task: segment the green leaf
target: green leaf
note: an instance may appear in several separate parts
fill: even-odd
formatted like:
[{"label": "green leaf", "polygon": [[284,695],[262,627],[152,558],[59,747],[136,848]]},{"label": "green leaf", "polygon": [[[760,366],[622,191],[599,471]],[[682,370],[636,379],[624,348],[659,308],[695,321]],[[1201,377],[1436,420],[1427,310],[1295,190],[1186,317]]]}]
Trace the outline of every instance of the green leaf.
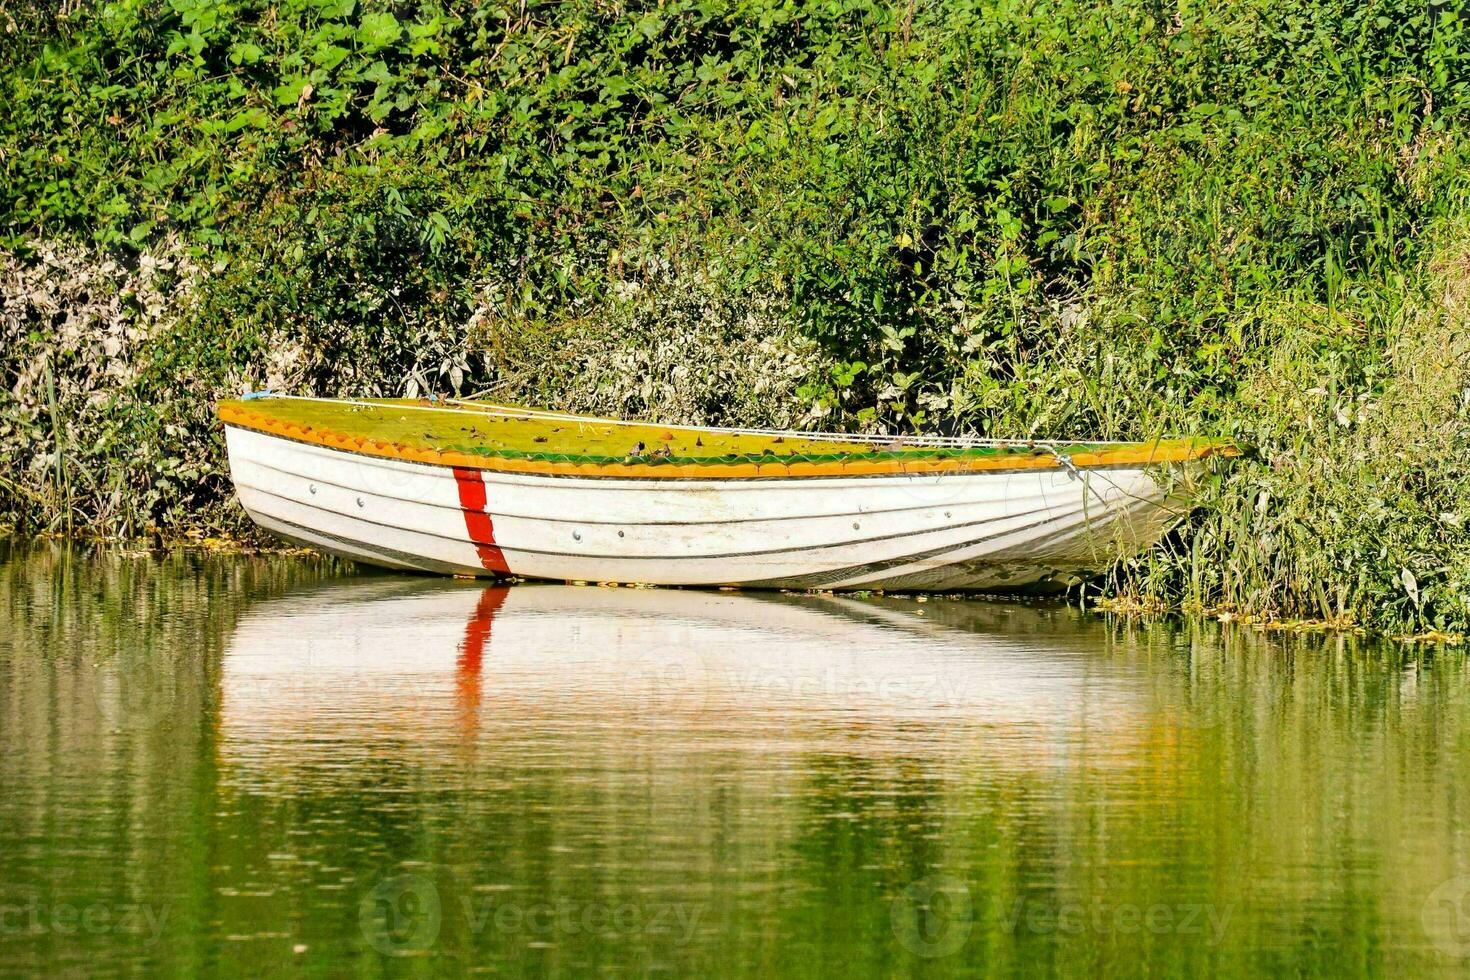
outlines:
[{"label": "green leaf", "polygon": [[401,36],[403,29],[394,15],[390,12],[363,14],[357,34],[357,40],[364,50],[373,51],[392,44]]},{"label": "green leaf", "polygon": [[252,43],[246,42],[237,42],[230,47],[229,60],[235,64],[253,64],[260,60],[263,54],[262,48]]},{"label": "green leaf", "polygon": [[307,78],[297,77],[284,82],[273,89],[272,94],[278,105],[294,105],[299,101],[302,93],[308,82]]},{"label": "green leaf", "polygon": [[334,44],[323,44],[314,49],[309,56],[313,63],[322,68],[329,70],[338,66],[350,53],[348,49],[342,46]]}]

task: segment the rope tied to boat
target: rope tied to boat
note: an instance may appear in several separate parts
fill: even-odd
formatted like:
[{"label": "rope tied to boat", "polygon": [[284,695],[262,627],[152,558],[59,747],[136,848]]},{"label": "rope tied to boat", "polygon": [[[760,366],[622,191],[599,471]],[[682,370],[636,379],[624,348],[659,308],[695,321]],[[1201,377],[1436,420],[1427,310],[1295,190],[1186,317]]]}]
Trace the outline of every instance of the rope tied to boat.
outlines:
[{"label": "rope tied to boat", "polygon": [[1122,487],[1115,481],[1106,476],[1102,471],[1090,470],[1088,474],[1083,474],[1073,461],[1071,454],[1063,452],[1051,445],[1042,446],[1056,459],[1060,467],[1068,473],[1069,480],[1083,482],[1084,500],[1089,493],[1105,508],[1111,506],[1108,498],[1094,486],[1090,477],[1095,475],[1123,497],[1137,500],[1142,499]]},{"label": "rope tied to boat", "polygon": [[1064,453],[1052,447],[1048,446],[1046,448],[1050,451],[1051,455],[1055,457],[1062,468],[1068,472],[1070,478],[1074,480],[1082,479],[1082,475],[1074,463],[1070,454]]}]

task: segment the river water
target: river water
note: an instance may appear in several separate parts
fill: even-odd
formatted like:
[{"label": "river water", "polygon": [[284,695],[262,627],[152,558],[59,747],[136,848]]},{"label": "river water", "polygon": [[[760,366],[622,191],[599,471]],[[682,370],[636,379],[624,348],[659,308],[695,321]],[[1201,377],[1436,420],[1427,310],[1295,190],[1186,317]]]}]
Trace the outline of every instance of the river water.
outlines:
[{"label": "river water", "polygon": [[313,558],[145,554],[0,544],[0,973],[448,973],[669,975],[1462,974],[1470,964],[1470,674],[1463,651],[1338,637],[1270,635],[1208,623],[1113,621],[1056,603],[521,586],[346,572]]}]

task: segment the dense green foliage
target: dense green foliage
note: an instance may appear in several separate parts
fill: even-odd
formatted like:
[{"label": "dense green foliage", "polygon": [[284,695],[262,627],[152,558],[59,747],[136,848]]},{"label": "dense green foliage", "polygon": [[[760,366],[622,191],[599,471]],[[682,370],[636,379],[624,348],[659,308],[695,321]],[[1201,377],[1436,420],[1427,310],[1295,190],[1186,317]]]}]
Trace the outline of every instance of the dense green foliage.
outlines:
[{"label": "dense green foliage", "polygon": [[[1155,554],[1117,570],[1114,587],[1213,605],[1361,620],[1396,628],[1470,625],[1470,471],[1465,308],[1465,121],[1470,98],[1470,21],[1462,1],[1237,0],[1179,7],[1108,2],[689,0],[648,3],[377,4],[342,0],[122,0],[50,13],[0,3],[0,236],[22,262],[40,241],[85,241],[114,256],[181,240],[203,271],[179,322],[152,338],[133,380],[85,409],[113,446],[149,445],[159,458],[117,477],[147,513],[65,508],[105,530],[184,521],[223,491],[216,445],[206,442],[209,395],[265,375],[264,362],[287,345],[302,351],[294,381],[321,392],[479,387],[502,376],[541,378],[516,386],[522,394],[578,400],[545,380],[560,336],[597,337],[602,317],[631,287],[648,309],[696,284],[720,303],[781,309],[780,326],[823,351],[795,406],[832,424],[1075,437],[1134,437],[1164,431],[1233,434],[1263,450],[1215,488],[1203,515]],[[58,377],[76,373],[39,329],[4,355],[19,430],[58,424],[24,365],[51,356]],[[11,515],[55,520],[42,485],[25,494],[0,487]],[[1444,360],[1430,385],[1413,372],[1427,353]],[[187,456],[184,474],[149,471]],[[26,472],[56,469],[32,454]]]}]

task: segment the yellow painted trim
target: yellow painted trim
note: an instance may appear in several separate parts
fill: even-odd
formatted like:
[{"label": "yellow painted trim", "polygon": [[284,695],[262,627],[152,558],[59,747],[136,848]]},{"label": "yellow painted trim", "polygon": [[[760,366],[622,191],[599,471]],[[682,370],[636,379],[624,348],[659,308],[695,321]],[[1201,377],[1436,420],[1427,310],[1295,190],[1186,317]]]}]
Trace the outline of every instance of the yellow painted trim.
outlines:
[{"label": "yellow painted trim", "polygon": [[[289,422],[244,407],[239,403],[221,402],[216,412],[223,423],[297,441],[376,457],[436,465],[515,473],[565,476],[680,479],[850,477],[907,474],[937,474],[1059,469],[1062,463],[1048,452],[1006,454],[988,457],[903,459],[900,453],[885,454],[884,458],[865,458],[855,454],[852,460],[833,462],[794,461],[790,463],[762,462],[661,463],[598,463],[511,458],[460,452],[361,437],[321,427]],[[1183,439],[1131,444],[1105,450],[1073,453],[1070,458],[1075,468],[1138,466],[1185,462],[1215,456],[1239,456],[1239,448],[1226,442]]]}]

